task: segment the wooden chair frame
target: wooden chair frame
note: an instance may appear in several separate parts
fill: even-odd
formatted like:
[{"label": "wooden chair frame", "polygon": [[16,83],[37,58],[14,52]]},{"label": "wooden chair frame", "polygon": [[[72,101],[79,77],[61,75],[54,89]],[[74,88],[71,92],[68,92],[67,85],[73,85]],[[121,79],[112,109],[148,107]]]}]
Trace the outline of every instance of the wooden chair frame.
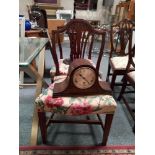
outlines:
[{"label": "wooden chair frame", "polygon": [[[131,91],[129,92],[125,91],[128,83],[133,87],[134,90],[135,88],[135,81],[127,74],[131,72],[130,68],[132,64],[133,68],[134,66],[134,72],[135,70],[135,64],[133,60],[133,56],[135,55],[135,44],[133,48],[130,47],[132,46],[131,43],[129,45],[129,49],[130,51],[128,64],[126,70],[126,74],[124,75],[122,88],[119,95],[118,100],[120,101],[122,98],[124,105],[125,103],[125,105],[131,116],[134,121],[135,121],[135,115],[132,108],[130,106],[127,100],[124,95],[126,93],[135,93],[135,91]],[[135,124],[133,127],[133,133],[135,130]],[[131,41],[131,36],[130,39]]]},{"label": "wooden chair frame", "polygon": [[44,144],[47,144],[47,129],[51,123],[59,123],[76,124],[91,124],[100,125],[102,127],[103,133],[104,133],[102,137],[103,137],[102,140],[101,144],[98,145],[103,145],[104,147],[107,143],[108,138],[110,131],[111,126],[114,114],[106,114],[105,122],[104,124],[101,117],[98,113],[97,116],[98,120],[90,120],[89,116],[87,116],[87,119],[81,120],[62,120],[54,119],[53,116],[54,118],[54,114],[55,113],[51,114],[51,116],[47,121],[45,112],[38,112],[39,124],[41,132],[42,140]]},{"label": "wooden chair frame", "polygon": [[[101,60],[103,55],[105,40],[106,31],[100,30],[95,30],[87,21],[80,19],[73,19],[63,27],[59,27],[57,30],[53,30],[52,33],[52,43],[51,52],[56,68],[56,76],[61,75],[59,68],[56,45],[59,45],[60,58],[62,59],[63,57],[63,52],[60,40],[60,36],[59,33],[62,34],[60,33],[66,32],[71,40],[70,47],[70,59],[71,61],[78,58],[83,58],[85,57],[86,43],[88,43],[88,36],[92,33],[92,37],[89,44],[90,46],[88,54],[88,59],[91,59],[91,55],[93,43],[94,35],[98,34],[102,36],[102,40],[98,60],[96,64],[96,69],[99,70]],[[97,114],[97,116],[98,120],[90,120],[89,116],[87,116],[87,119],[83,120],[77,120],[79,121],[73,120],[55,120],[54,117],[55,114],[53,112],[51,116],[47,121],[46,116],[46,112],[38,112],[39,123],[41,132],[42,140],[45,145],[47,142],[47,130],[48,126],[52,123],[64,123],[93,124],[99,125],[102,127],[104,134],[101,145],[106,145],[107,143],[108,138],[113,118],[114,112],[110,113],[102,113],[107,116],[105,116],[105,122],[104,124],[99,114]],[[86,35],[85,30],[89,30],[87,34]],[[84,38],[86,42],[81,42]]]},{"label": "wooden chair frame", "polygon": [[[115,85],[123,85],[120,83],[115,83],[116,77],[119,75],[124,75],[126,72],[126,70],[115,69],[113,65],[110,60],[111,58],[115,56],[119,56],[120,57],[129,55],[129,50],[126,54],[126,46],[128,45],[129,39],[129,33],[130,31],[134,31],[134,24],[131,20],[125,19],[122,20],[122,21],[117,24],[111,26],[110,36],[110,40],[111,48],[109,59],[108,69],[106,81],[109,81],[109,77],[112,76],[111,85],[111,89],[113,90]],[[117,34],[117,37],[115,35],[113,34]],[[112,73],[109,72],[112,70]],[[116,39],[114,38],[116,37]],[[114,44],[115,42],[115,46]],[[119,42],[121,43],[118,43]]]},{"label": "wooden chair frame", "polygon": [[126,74],[124,76],[122,88],[118,98],[118,100],[122,100],[120,99],[122,98],[128,109],[134,121],[134,118],[135,120],[134,115],[132,111],[127,102],[127,101],[123,95],[125,92],[126,86],[127,88],[127,85],[128,81],[135,90],[135,81],[132,80],[134,79],[132,79],[128,76],[128,72],[129,74],[131,72],[129,68],[130,65],[131,67],[131,65],[135,67],[135,62],[134,64],[133,60],[131,56],[128,63],[127,71],[126,69]]}]

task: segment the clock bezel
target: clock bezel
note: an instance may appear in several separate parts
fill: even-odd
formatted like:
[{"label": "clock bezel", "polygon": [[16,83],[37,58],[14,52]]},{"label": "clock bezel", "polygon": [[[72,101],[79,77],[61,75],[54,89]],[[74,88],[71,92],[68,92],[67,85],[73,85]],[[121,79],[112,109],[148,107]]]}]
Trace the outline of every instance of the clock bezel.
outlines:
[{"label": "clock bezel", "polygon": [[[94,69],[94,68],[91,67],[87,65],[85,66],[81,66],[77,68],[73,71],[73,76],[72,74],[73,79],[72,77],[72,82],[76,88],[81,89],[87,89],[92,87],[95,83],[97,76],[96,78],[96,73]],[[77,71],[78,73],[80,69],[81,70],[84,69],[91,70],[92,73],[94,77],[93,83],[91,83],[91,85],[86,87],[86,86],[83,85],[83,87],[79,85],[79,86],[75,83],[74,79]]]}]

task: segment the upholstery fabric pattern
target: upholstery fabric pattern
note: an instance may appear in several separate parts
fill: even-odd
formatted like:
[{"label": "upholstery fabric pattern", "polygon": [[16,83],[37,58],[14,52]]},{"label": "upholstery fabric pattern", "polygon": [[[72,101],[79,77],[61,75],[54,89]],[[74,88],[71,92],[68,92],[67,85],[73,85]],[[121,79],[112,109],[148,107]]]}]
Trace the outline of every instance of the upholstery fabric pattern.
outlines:
[{"label": "upholstery fabric pattern", "polygon": [[[120,57],[114,57],[110,59],[110,62],[113,67],[114,70],[125,70],[127,66],[128,60],[128,56],[124,56]],[[135,58],[133,58],[133,61],[135,61]],[[131,69],[133,69],[133,66],[131,66]]]},{"label": "upholstery fabric pattern", "polygon": [[44,112],[44,111],[48,112],[52,112],[61,114],[66,115],[78,115],[93,114],[110,113],[114,113],[115,110],[117,105],[114,99],[111,95],[103,95],[76,97],[64,97],[52,98],[53,93],[53,89],[54,85],[56,82],[60,82],[64,80],[66,76],[62,75],[63,76],[56,76],[54,79],[54,83],[53,83],[45,90],[36,98],[35,103],[36,103],[38,112]]}]

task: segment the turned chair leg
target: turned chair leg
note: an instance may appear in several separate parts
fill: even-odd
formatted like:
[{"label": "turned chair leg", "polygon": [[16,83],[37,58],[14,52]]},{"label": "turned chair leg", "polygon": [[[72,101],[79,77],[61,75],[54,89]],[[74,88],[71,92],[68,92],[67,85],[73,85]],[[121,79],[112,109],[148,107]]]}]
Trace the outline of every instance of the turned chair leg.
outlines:
[{"label": "turned chair leg", "polygon": [[102,145],[105,146],[107,143],[108,138],[111,126],[113,118],[113,114],[106,114],[105,123],[104,133]]},{"label": "turned chair leg", "polygon": [[40,127],[42,139],[43,143],[46,144],[47,140],[47,134],[46,121],[46,117],[45,112],[38,112],[39,125]]},{"label": "turned chair leg", "polygon": [[111,83],[111,87],[112,91],[114,88],[116,77],[117,76],[116,73],[113,73]]}]

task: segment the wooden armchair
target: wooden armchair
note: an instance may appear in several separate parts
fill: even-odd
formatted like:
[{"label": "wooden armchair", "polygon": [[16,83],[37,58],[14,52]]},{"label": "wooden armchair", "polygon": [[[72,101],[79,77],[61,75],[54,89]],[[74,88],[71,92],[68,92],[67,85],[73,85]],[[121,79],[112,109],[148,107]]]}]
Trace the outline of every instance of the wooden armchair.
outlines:
[{"label": "wooden armchair", "polygon": [[[72,92],[67,96],[61,96],[55,97],[53,96],[54,90],[56,84],[64,81],[68,73],[68,69],[70,64],[78,60],[87,60],[88,63],[95,67],[96,71],[99,72],[100,65],[104,51],[105,38],[106,32],[102,30],[95,30],[87,21],[79,19],[73,19],[68,22],[65,26],[60,28],[57,30],[52,31],[52,45],[51,52],[54,60],[55,68],[55,74],[53,78],[53,82],[48,89],[43,92],[36,100],[36,105],[38,113],[40,129],[43,143],[47,143],[47,129],[50,123],[73,123],[88,124],[92,124],[101,125],[104,135],[101,141],[101,145],[106,145],[108,138],[114,113],[117,105],[111,94],[111,90],[109,84],[105,82],[106,88],[110,91],[107,93],[101,91],[99,95],[96,89],[94,96],[93,94],[85,95],[89,93],[84,93],[76,96],[72,96]],[[93,62],[91,54],[93,46],[94,35],[101,35],[102,39],[100,43],[100,52],[97,59]],[[61,120],[56,117],[59,115],[66,115],[74,117],[83,115],[87,115],[87,119],[81,120]],[[87,76],[85,77],[80,76],[82,83],[80,83],[80,86],[85,86],[86,82],[88,83],[87,79],[91,75],[85,74]],[[98,120],[91,120],[88,115],[97,115]],[[66,38],[66,42],[60,42],[60,38],[63,33]],[[51,117],[48,120],[45,113],[50,112],[52,113]],[[105,115],[105,123],[102,122],[102,116],[99,115],[101,114]],[[69,59],[64,56],[68,51]],[[77,90],[84,92],[83,90],[78,87],[77,86]],[[97,79],[101,80],[98,74]],[[64,43],[66,46],[61,45]],[[73,88],[73,92],[76,93],[74,90]]]},{"label": "wooden armchair", "polygon": [[[111,85],[112,91],[115,85],[120,85],[120,82],[119,84],[115,82],[117,76],[123,75],[126,73],[126,69],[128,61],[129,52],[128,50],[129,38],[129,34],[131,30],[133,33],[134,34],[135,27],[133,22],[127,19],[123,19],[122,21],[115,25],[113,25],[111,26],[110,39],[111,49],[109,58],[109,62],[107,76],[106,81],[110,81],[110,76],[112,76],[111,81]],[[134,36],[133,34],[132,42],[134,42]],[[134,67],[129,68],[132,70],[133,68]],[[112,74],[111,72],[112,70]]]}]

